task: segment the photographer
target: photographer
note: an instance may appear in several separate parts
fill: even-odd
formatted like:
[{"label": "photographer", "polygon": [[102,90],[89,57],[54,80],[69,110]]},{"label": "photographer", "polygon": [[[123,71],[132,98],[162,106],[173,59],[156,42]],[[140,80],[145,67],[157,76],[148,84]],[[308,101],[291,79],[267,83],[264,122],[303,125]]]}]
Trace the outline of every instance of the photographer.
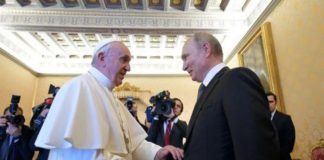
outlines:
[{"label": "photographer", "polygon": [[134,101],[132,97],[128,97],[126,101],[125,105],[131,114],[135,119],[141,126],[147,133],[148,128],[139,121],[137,114],[137,105],[135,101]]},{"label": "photographer", "polygon": [[150,129],[148,131],[148,135],[147,140],[152,142],[161,146],[172,145],[176,147],[183,148],[183,139],[186,135],[187,123],[177,118],[182,113],[183,109],[183,104],[181,100],[177,98],[170,99],[168,91],[163,91],[156,96],[157,102],[153,103],[155,108],[153,112],[155,115],[152,122]]},{"label": "photographer", "polygon": [[49,155],[49,151],[48,149],[40,148],[36,147],[35,144],[34,144],[40,131],[48,113],[52,104],[54,98],[56,94],[59,90],[61,88],[57,87],[53,86],[55,85],[50,84],[48,94],[52,94],[53,96],[45,99],[44,102],[34,107],[33,108],[33,115],[30,121],[30,125],[34,133],[32,137],[29,146],[35,151],[39,151],[36,160],[47,160]]},{"label": "photographer", "polygon": [[31,160],[33,156],[34,152],[29,148],[29,142],[32,135],[32,130],[24,124],[25,120],[23,116],[23,111],[18,105],[20,97],[21,96],[13,96],[11,105],[4,110],[4,115],[0,117],[0,132],[2,133],[0,143],[1,148],[0,153],[0,160]]}]

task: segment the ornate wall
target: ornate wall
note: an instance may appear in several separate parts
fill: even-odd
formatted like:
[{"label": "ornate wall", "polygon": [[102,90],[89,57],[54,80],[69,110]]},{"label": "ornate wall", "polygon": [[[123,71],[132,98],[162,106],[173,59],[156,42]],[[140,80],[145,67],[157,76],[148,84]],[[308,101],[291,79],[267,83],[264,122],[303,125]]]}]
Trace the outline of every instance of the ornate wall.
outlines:
[{"label": "ornate wall", "polygon": [[[281,84],[286,112],[291,115],[295,125],[296,131],[296,142],[293,154],[293,158],[305,160],[309,160],[312,147],[317,143],[319,139],[324,138],[324,114],[323,110],[324,98],[324,74],[323,70],[324,66],[323,59],[324,61],[324,15],[324,1],[320,0],[283,0],[276,8],[265,20],[270,22],[272,27],[272,31]],[[237,58],[235,55],[229,62],[234,66]]]}]

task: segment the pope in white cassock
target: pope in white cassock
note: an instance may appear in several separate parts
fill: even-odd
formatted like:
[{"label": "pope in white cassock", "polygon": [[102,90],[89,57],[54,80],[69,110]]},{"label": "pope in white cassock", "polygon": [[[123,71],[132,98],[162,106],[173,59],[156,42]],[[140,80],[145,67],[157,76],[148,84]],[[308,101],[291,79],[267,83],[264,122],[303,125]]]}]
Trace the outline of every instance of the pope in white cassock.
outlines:
[{"label": "pope in white cassock", "polygon": [[113,88],[121,84],[127,72],[130,71],[130,65],[131,55],[129,49],[121,42],[109,40],[105,40],[98,45],[95,50],[92,62],[92,66],[88,72],[71,80],[64,85],[57,94],[41,130],[35,143],[38,147],[50,149],[49,160],[154,160],[164,159],[168,154],[172,154],[174,159],[182,159],[183,155],[183,150],[170,146],[166,146],[162,148],[145,140],[147,134],[119,100],[112,92]]}]

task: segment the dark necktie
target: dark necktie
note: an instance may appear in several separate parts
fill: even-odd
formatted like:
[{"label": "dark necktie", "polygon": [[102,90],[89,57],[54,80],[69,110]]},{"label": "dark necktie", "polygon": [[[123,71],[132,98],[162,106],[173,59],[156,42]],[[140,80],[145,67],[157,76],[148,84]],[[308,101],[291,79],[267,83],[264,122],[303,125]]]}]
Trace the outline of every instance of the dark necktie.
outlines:
[{"label": "dark necktie", "polygon": [[199,86],[197,100],[198,100],[204,91],[206,87],[205,87],[203,83],[202,82],[200,86]]},{"label": "dark necktie", "polygon": [[170,145],[170,141],[171,129],[171,120],[167,120],[167,125],[164,137],[164,143],[165,147],[166,145]]}]

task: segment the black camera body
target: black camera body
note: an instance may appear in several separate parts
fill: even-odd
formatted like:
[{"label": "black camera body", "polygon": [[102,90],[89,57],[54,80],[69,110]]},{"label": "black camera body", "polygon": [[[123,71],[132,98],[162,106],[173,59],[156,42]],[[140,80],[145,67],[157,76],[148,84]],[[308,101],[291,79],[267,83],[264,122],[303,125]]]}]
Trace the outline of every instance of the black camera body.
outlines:
[{"label": "black camera body", "polygon": [[134,102],[132,97],[127,97],[126,102],[125,104],[128,110],[131,111],[133,107]]},{"label": "black camera body", "polygon": [[155,115],[161,115],[165,116],[166,115],[170,115],[172,112],[173,107],[175,106],[175,102],[171,99],[170,100],[170,95],[169,91],[165,90],[150,98],[150,103],[152,103],[155,107],[155,109],[153,113]]},{"label": "black camera body", "polygon": [[[20,96],[14,95],[12,95],[11,102],[10,106],[8,108],[7,106],[9,113],[10,111],[11,115],[3,116],[0,117],[3,118],[7,118],[5,119],[13,125],[17,126],[23,126],[25,120],[24,116],[20,115],[15,115],[19,107],[18,108],[18,104],[20,100]],[[0,141],[4,139],[7,133],[6,134],[7,123],[6,126],[4,126],[0,127]],[[7,110],[6,111],[7,113]]]},{"label": "black camera body", "polygon": [[133,106],[135,102],[134,101],[133,97],[127,97],[125,104],[125,105],[130,113],[133,115],[131,116],[137,116],[137,112],[136,114],[137,111],[133,110]]},{"label": "black camera body", "polygon": [[12,114],[4,117],[8,120],[7,121],[16,126],[22,126],[24,124],[25,120],[24,116],[22,115],[16,115],[16,113],[18,109],[18,104],[20,100],[20,96],[14,95],[12,95],[11,103],[9,107],[9,112]]}]

